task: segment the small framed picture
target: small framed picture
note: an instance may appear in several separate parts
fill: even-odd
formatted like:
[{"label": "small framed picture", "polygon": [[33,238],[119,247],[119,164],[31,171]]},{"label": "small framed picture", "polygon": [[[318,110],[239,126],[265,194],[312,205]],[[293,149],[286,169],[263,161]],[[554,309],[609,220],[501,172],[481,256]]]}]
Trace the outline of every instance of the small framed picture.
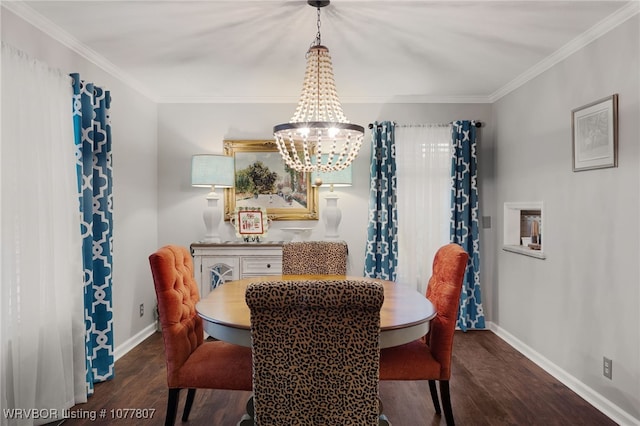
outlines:
[{"label": "small framed picture", "polygon": [[248,242],[254,241],[259,242],[261,237],[265,237],[267,233],[269,220],[265,208],[261,207],[237,207],[232,221],[236,231],[236,235]]},{"label": "small framed picture", "polygon": [[617,156],[618,146],[618,113],[617,109],[618,95],[615,94],[572,110],[573,171],[579,171],[613,167],[617,167],[618,160]]}]

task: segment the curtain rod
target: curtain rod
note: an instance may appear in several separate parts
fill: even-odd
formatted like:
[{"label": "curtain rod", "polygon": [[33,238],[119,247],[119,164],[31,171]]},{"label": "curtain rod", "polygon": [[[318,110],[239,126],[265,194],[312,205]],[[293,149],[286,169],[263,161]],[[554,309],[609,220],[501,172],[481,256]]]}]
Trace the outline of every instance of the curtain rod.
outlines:
[{"label": "curtain rod", "polygon": [[448,127],[452,124],[450,123],[440,123],[418,124],[400,124],[394,123],[396,127],[405,128],[419,128]]},{"label": "curtain rod", "polygon": [[[414,124],[402,125],[398,125],[398,123],[394,121],[393,124],[402,127],[416,127],[427,126],[430,124]],[[479,121],[475,121],[475,127],[478,128],[482,127],[483,122]],[[435,123],[435,125],[449,125],[453,123],[451,122],[447,123]],[[374,125],[372,124],[374,123],[370,123],[368,126],[369,129],[372,129]]]}]

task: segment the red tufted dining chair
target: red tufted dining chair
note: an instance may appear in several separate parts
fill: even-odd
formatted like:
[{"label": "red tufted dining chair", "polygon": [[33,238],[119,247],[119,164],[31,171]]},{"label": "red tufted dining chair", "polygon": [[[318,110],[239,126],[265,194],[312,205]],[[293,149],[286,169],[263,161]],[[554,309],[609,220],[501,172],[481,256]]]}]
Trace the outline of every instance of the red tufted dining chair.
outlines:
[{"label": "red tufted dining chair", "polygon": [[441,414],[436,385],[438,381],[447,426],[454,426],[454,421],[450,398],[449,385],[453,340],[461,291],[468,258],[468,254],[457,244],[449,244],[440,248],[436,253],[433,263],[433,271],[427,287],[426,296],[433,304],[437,314],[430,324],[430,331],[425,337],[400,346],[382,349],[380,355],[380,380],[428,380],[432,399],[436,414]]},{"label": "red tufted dining chair", "polygon": [[179,393],[182,388],[188,389],[182,420],[187,421],[197,388],[252,391],[252,358],[251,349],[219,341],[204,341],[203,326],[202,320],[197,314],[195,306],[199,299],[198,287],[194,278],[192,257],[185,247],[169,245],[161,248],[149,257],[157,297],[159,316],[164,341],[167,379],[169,390],[165,425],[169,426],[174,424],[178,406]]}]

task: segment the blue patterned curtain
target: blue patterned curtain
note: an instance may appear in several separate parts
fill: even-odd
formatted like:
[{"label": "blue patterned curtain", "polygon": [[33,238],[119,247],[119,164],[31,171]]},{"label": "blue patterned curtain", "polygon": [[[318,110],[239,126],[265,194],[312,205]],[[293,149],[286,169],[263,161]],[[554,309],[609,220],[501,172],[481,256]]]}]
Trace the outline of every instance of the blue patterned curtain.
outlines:
[{"label": "blue patterned curtain", "polygon": [[477,130],[475,121],[457,121],[452,124],[452,132],[453,154],[451,170],[452,181],[451,198],[451,242],[456,243],[466,250],[469,255],[469,260],[464,280],[458,317],[458,325],[463,332],[470,328],[481,329],[485,328],[484,314],[481,299],[480,276],[479,211],[478,206],[476,134]]},{"label": "blue patterned curtain", "polygon": [[374,123],[372,129],[371,163],[370,170],[370,193],[367,241],[365,256],[364,276],[369,277],[395,281],[396,276],[398,249],[396,196],[396,161],[394,127],[394,123],[387,121]]},{"label": "blue patterned curtain", "polygon": [[81,80],[79,74],[71,74],[73,81],[73,112],[76,152],[76,160],[80,206],[84,277],[84,295],[86,339],[87,395],[93,394],[93,383],[111,379],[114,375],[112,293],[112,215],[113,211],[111,145],[111,131],[109,115],[110,101],[110,92]]}]

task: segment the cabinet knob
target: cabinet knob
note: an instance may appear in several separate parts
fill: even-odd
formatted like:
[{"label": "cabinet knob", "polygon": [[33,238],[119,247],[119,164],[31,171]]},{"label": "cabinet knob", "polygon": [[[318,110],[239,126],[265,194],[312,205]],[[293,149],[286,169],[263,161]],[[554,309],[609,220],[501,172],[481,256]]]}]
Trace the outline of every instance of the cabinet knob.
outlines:
[{"label": "cabinet knob", "polygon": [[269,268],[271,267],[271,264],[268,264],[266,265],[268,269]]}]

